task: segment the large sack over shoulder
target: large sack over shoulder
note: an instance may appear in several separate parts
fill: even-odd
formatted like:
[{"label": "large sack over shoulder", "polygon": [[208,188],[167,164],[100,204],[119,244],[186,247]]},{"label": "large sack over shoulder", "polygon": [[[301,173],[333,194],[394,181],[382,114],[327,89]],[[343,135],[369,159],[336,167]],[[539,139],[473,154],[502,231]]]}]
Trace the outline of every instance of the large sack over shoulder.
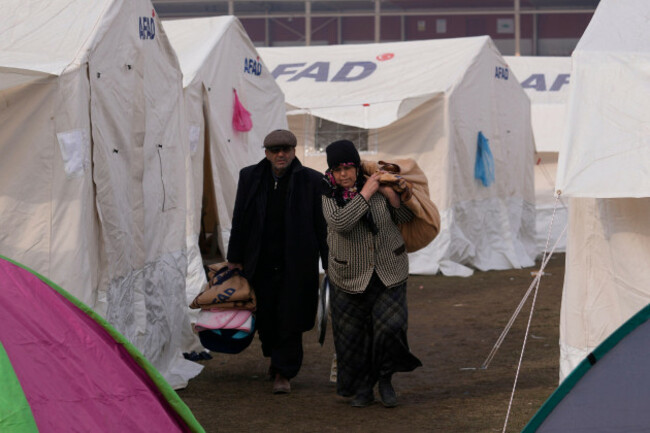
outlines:
[{"label": "large sack over shoulder", "polygon": [[396,192],[400,193],[403,203],[415,214],[412,221],[400,225],[400,230],[405,242],[406,252],[414,252],[423,248],[433,241],[440,231],[440,216],[437,208],[430,198],[427,178],[414,159],[398,159],[390,162],[379,161],[378,163],[370,161],[362,161],[362,170],[364,174],[369,175],[378,171],[382,173],[379,183],[391,185]]},{"label": "large sack over shoulder", "polygon": [[207,266],[207,273],[208,283],[203,291],[197,295],[190,305],[192,309],[202,309],[206,310],[216,308],[224,309],[228,308],[249,310],[253,311],[256,307],[256,300],[254,292],[245,277],[243,277],[238,269],[228,269],[226,261],[222,263]]}]

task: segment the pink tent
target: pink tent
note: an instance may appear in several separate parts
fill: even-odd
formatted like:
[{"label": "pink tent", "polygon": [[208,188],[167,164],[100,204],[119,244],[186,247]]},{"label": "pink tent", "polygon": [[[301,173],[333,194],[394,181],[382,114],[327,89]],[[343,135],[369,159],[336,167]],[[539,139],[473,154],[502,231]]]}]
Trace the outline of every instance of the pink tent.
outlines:
[{"label": "pink tent", "polygon": [[57,432],[72,431],[175,432],[202,432],[203,430],[187,407],[162,377],[134,347],[97,314],[50,281],[0,256],[0,384],[0,432],[21,431]]}]

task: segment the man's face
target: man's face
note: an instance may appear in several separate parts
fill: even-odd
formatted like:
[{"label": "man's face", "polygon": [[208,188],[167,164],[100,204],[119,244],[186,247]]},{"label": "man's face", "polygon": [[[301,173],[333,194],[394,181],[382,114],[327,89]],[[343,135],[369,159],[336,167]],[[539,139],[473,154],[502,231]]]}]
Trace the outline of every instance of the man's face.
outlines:
[{"label": "man's face", "polygon": [[265,150],[266,157],[271,163],[273,170],[276,175],[280,175],[284,173],[295,157],[295,146],[281,145],[279,146],[267,147]]}]

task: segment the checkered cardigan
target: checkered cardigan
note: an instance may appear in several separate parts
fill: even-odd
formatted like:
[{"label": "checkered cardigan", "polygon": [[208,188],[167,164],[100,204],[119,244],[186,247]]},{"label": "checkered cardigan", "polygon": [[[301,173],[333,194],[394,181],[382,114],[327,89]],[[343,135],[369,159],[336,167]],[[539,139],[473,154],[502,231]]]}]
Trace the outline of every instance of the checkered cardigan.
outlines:
[{"label": "checkered cardigan", "polygon": [[[322,197],[323,213],[328,225],[327,234],[327,242],[329,247],[328,276],[335,286],[348,293],[362,293],[368,285],[375,270],[382,282],[388,287],[396,286],[408,279],[408,258],[403,239],[397,224],[409,221],[413,218],[413,213],[405,206],[396,209],[392,207],[381,193],[377,192],[367,201],[359,193],[343,207],[339,207],[334,198],[325,196]],[[375,236],[362,218],[370,208],[379,233]]]}]

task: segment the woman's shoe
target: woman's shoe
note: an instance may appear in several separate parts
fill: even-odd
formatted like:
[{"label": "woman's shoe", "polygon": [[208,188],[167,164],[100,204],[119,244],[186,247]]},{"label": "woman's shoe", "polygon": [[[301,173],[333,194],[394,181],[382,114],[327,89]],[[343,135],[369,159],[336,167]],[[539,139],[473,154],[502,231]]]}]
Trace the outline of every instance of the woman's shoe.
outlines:
[{"label": "woman's shoe", "polygon": [[380,378],[378,386],[379,393],[381,401],[384,407],[391,408],[397,406],[397,401],[396,394],[392,386],[391,381],[391,376],[388,377]]},{"label": "woman's shoe", "polygon": [[356,396],[352,399],[351,403],[350,403],[352,407],[366,407],[370,405],[375,401],[374,397],[374,393],[372,389],[358,392]]}]

